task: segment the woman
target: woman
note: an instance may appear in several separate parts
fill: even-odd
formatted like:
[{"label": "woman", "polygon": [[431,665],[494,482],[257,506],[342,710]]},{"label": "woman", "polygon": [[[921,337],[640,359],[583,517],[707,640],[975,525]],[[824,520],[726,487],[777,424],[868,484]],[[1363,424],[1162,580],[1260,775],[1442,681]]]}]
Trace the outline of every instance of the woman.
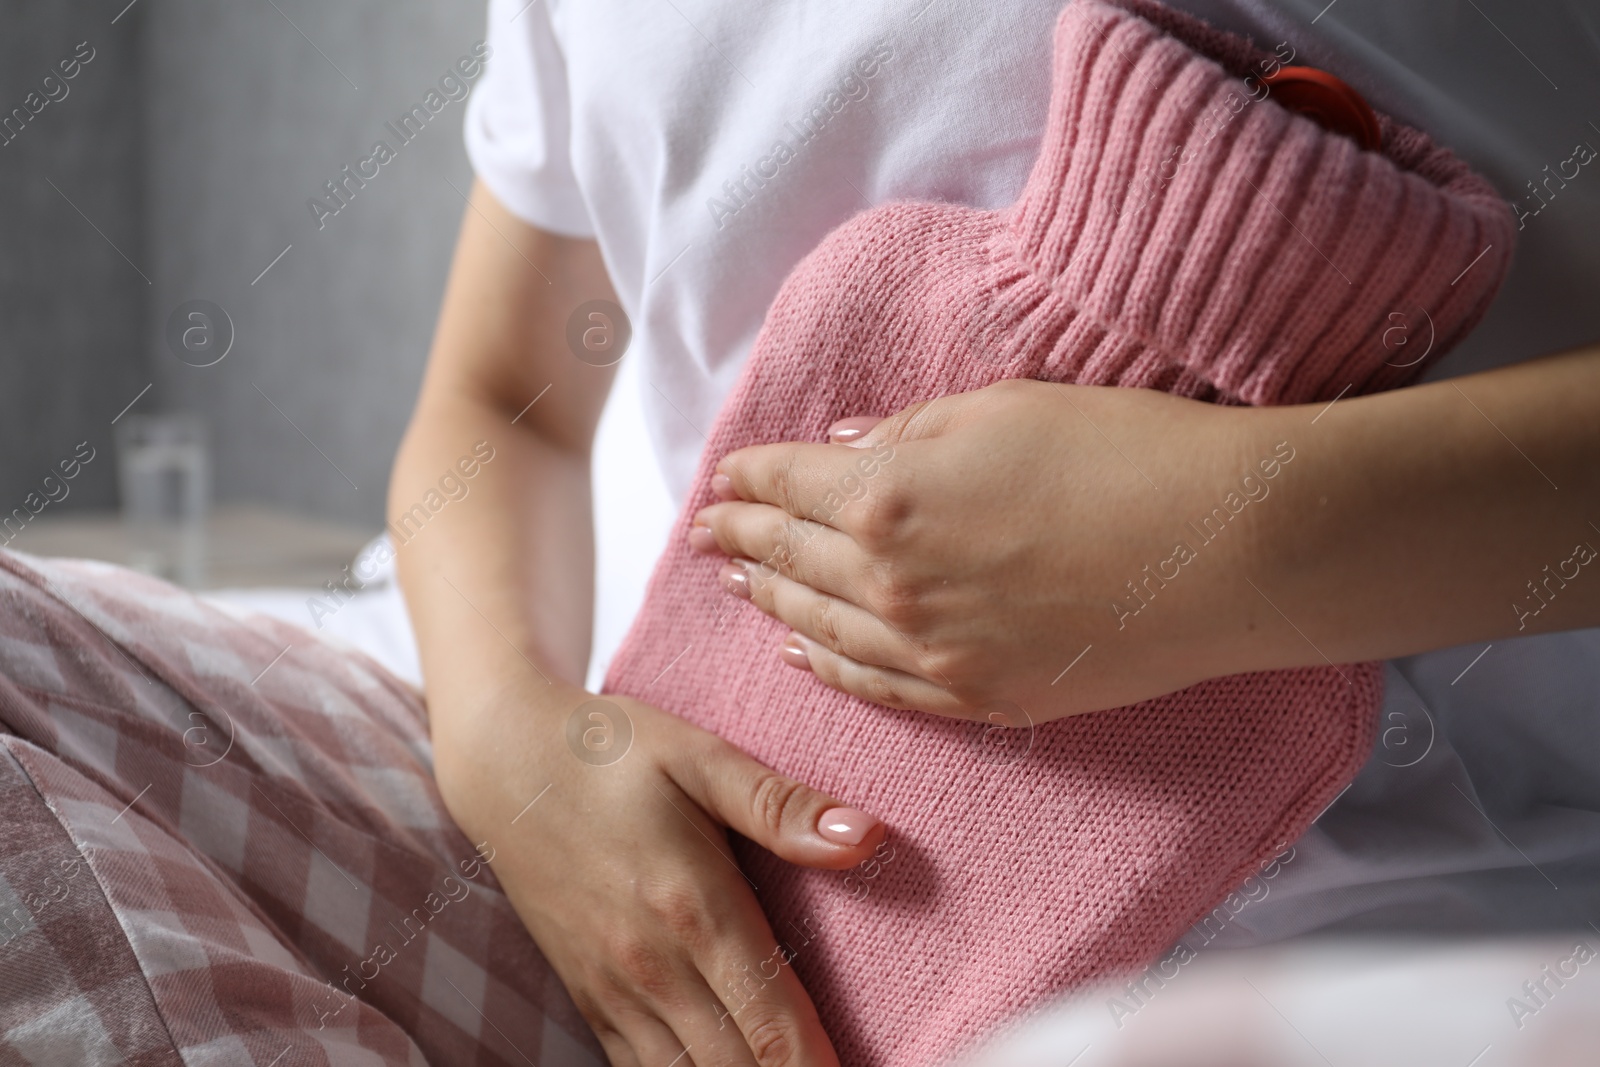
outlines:
[{"label": "woman", "polygon": [[[485,892],[485,862],[614,1064],[832,1064],[835,1054],[793,970],[772,964],[776,938],[720,837],[725,826],[795,863],[841,871],[872,862],[886,831],[871,813],[766,769],[715,737],[640,701],[614,698],[623,719],[585,709],[593,563],[588,454],[610,377],[583,332],[620,328],[611,303],[626,307],[652,385],[653,431],[677,493],[782,277],[834,226],[869,203],[919,197],[998,208],[1016,198],[1043,128],[1054,4],[756,9],[493,3],[495,61],[473,104],[468,140],[480,177],[466,215],[426,381],[390,485],[396,527],[455,469],[475,480],[472,497],[438,509],[398,547],[401,573],[424,660],[436,795],[410,781],[428,769],[414,701],[358,661],[269,629],[236,626],[156,587],[133,590],[187,642],[172,641],[97,574],[7,575],[6,715],[12,731],[71,757],[88,784],[66,788],[46,760],[14,744],[2,798],[45,838],[64,829],[109,886],[108,857],[157,857],[137,886],[173,889],[183,847],[208,857],[191,872],[244,934],[194,955],[200,924],[165,920],[183,908],[107,889],[133,947],[124,995],[157,1004],[175,1044],[270,1062],[288,1049],[261,1036],[301,1024],[336,1062],[347,1043],[396,1061],[456,1056],[465,1033],[503,1062],[581,1060],[581,1039],[522,1045],[529,1002],[561,1021],[559,997],[538,998],[544,965]],[[1456,644],[1559,631],[1600,623],[1600,582],[1561,569],[1593,520],[1599,355],[1582,350],[1450,382],[1336,403],[1296,498],[1132,630],[1137,639],[1092,653],[1072,668],[1085,682],[1054,713],[1083,713],[1241,670],[1400,656]],[[964,398],[948,423],[891,426],[923,530],[893,561],[910,574],[1006,576],[950,585],[917,642],[1014,667],[1060,653],[1046,638],[1109,618],[1081,575],[1138,569],[1126,533],[1210,506],[1192,487],[1241,450],[1237,412],[1145,392],[1065,388],[1084,419],[1066,419],[1023,387]],[[1476,800],[1486,766],[1508,770],[1488,815],[1563,803],[1565,820],[1528,819],[1507,835],[1538,864],[1593,861],[1592,740],[1572,722],[1523,714],[1502,696],[1489,723],[1441,722],[1429,774],[1389,776],[1409,759],[1375,760],[1272,886],[1285,910],[1267,901],[1237,925],[1262,937],[1461,899],[1460,889],[1406,878],[1443,871],[1515,874]],[[870,658],[877,618],[834,636],[808,628],[808,566],[855,577],[874,561],[800,553],[790,573],[752,590],[757,604],[795,627],[805,665],[827,684],[936,712],[941,680]],[[1430,96],[1332,14],[1217,2],[1189,9],[1344,73],[1387,111]],[[818,452],[780,442],[737,458],[747,475],[705,523],[719,552],[760,560],[781,523],[778,484],[804,485]],[[1476,359],[1494,364],[1599,338],[1600,325],[1513,278],[1514,311],[1485,326]],[[1593,200],[1577,167],[1519,209],[1531,280],[1558,277]],[[983,516],[971,512],[977,456],[1001,445],[1047,456],[1093,507],[1051,511],[1025,486]],[[149,708],[177,715],[194,756],[174,789],[156,759],[103,722]],[[1565,652],[1535,676],[1527,641],[1504,669],[1581,708],[1586,665]],[[68,1004],[84,985],[103,1001],[108,985],[40,950],[33,980]],[[1531,91],[1532,103],[1498,113],[1564,131],[1552,168],[1574,159],[1581,124]],[[72,866],[31,906],[42,931],[64,913],[88,929]],[[1451,13],[1424,4],[1395,35],[1428,56],[1438,24],[1481,44]],[[152,1047],[161,1028],[84,1024],[78,1049]],[[69,1018],[43,1011],[4,1020],[13,1045],[44,1048]],[[1009,582],[1061,593],[1023,630],[1004,611]],[[197,972],[232,1012],[187,1031],[171,1015],[194,1002]],[[626,756],[595,774],[589,730],[631,730]],[[1542,872],[1482,897],[1538,912]],[[1513,46],[1488,58],[1507,85],[1541,84]],[[1493,139],[1505,122],[1477,140],[1466,123],[1453,129],[1482,160],[1524,162]],[[90,665],[123,686],[117,699],[61,706],[61,691],[106,682]],[[428,890],[377,923],[385,881]],[[1422,338],[1411,309],[1397,309],[1396,361]],[[1464,687],[1496,669],[1468,653],[1448,662]],[[440,798],[479,856],[435,819]],[[1429,689],[1429,657],[1418,657],[1403,680]],[[1238,579],[1269,574],[1270,607]],[[1563,881],[1564,899],[1593,897],[1592,880]],[[1129,464],[1155,476],[1166,497],[1126,474]],[[207,627],[232,650],[199,653]],[[273,718],[307,722],[287,742]],[[56,1062],[95,1060],[56,1043]],[[414,983],[412,999],[392,996],[385,983]],[[212,736],[242,739],[211,759]]]},{"label": "woman", "polygon": [[[591,590],[586,457],[608,377],[567,350],[568,312],[588,300],[620,301],[634,317],[669,478],[678,491],[781,274],[832,225],[870,200],[939,197],[992,206],[1014,199],[1042,116],[1043,50],[1055,4],[984,13],[931,6],[897,15],[834,14],[823,47],[805,15],[663,8],[616,25],[603,10],[494,5],[490,16],[500,64],[474,106],[469,140],[479,172],[419,409],[397,464],[391,502],[403,512],[465,440],[488,437],[501,456],[478,499],[399,554],[426,667],[440,790],[470,836],[490,838],[548,785],[542,821],[495,865],[525,920],[616,1061],[745,1062],[724,991],[743,965],[770,956],[773,940],[738,873],[711,853],[721,823],[799,863],[846,868],[882,834],[871,816],[791,781],[772,779],[699,732],[638,702],[619,701],[633,722],[635,752],[596,788],[558,740],[583,694]],[[1399,656],[1438,647],[1590,625],[1600,619],[1600,582],[1508,610],[1544,557],[1583,535],[1593,456],[1594,353],[1582,352],[1465,381],[1343,403],[1331,414],[1309,493],[1216,576],[1153,616],[1141,641],[1077,668],[1105,683],[1099,697],[1065,712],[1125,703],[1236,670]],[[1103,441],[1123,442],[1162,485],[1184,486],[1231,449],[1231,413],[1149,396],[1082,393],[1087,419],[1063,421],[1051,404],[1017,396],[917,433],[931,440],[914,457],[926,534],[903,550],[928,575],[974,570],[1021,544],[1062,545],[1012,563],[1005,572],[1018,586],[1069,588],[1092,560],[1115,570],[1119,530],[1210,503],[1147,495]],[[977,516],[962,506],[982,472],[966,459],[999,436],[1055,455],[1099,507],[1052,514],[1019,488],[1015,512]],[[803,482],[810,453],[791,445],[737,457],[751,479],[707,523],[728,555],[764,559],[782,521],[772,479]],[[1060,653],[1043,627],[1014,631],[998,608],[1009,591],[986,583],[947,595],[947,616],[912,637],[933,646],[959,641],[1017,662]],[[763,1002],[733,1019],[760,1062],[826,1060],[826,1042],[788,971]],[[862,695],[882,694],[883,667],[853,659],[848,634],[831,649],[806,630],[805,590],[777,597],[770,588],[756,599],[799,631],[809,667],[827,682]],[[1206,5],[1226,25],[1292,33],[1308,54],[1329,46],[1312,26],[1251,5]],[[893,682],[918,707],[933,703],[939,682],[900,664]],[[1246,560],[1271,574],[1282,617],[1237,579]],[[794,84],[846,101],[813,117]],[[1087,611],[1064,597],[1054,621],[1065,632]],[[975,539],[973,528],[1016,533]]]}]

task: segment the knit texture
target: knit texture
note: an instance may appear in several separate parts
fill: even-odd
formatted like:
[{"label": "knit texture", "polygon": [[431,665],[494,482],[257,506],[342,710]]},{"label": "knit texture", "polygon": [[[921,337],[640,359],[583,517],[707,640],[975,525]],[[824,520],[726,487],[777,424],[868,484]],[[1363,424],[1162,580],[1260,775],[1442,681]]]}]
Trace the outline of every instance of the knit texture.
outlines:
[{"label": "knit texture", "polygon": [[[1382,343],[1395,314],[1432,321],[1434,359],[1475,324],[1504,276],[1514,240],[1510,215],[1493,188],[1423,134],[1381,115],[1382,151],[1371,152],[1278,106],[1258,79],[1281,59],[1145,0],[1075,0],[1057,22],[1051,110],[1039,154],[1019,203],[1000,213],[934,203],[888,203],[845,222],[796,267],[776,298],[745,369],[713,428],[689,499],[606,686],[715,731],[771,766],[885,818],[891,838],[878,863],[849,874],[796,869],[741,839],[734,847],[847,1067],[926,1067],[1050,996],[1148,964],[1327,807],[1370,754],[1381,697],[1380,664],[1310,668],[1219,678],[1153,701],[1038,726],[1025,753],[990,748],[982,725],[868,705],[781,663],[776,651],[788,628],[721,591],[717,560],[689,552],[685,538],[694,512],[715,499],[708,485],[719,457],[754,442],[822,439],[830,422],[1017,377],[1153,388],[1220,403],[1283,404],[1402,385],[1428,362]],[[742,991],[718,990],[734,1004],[759,983],[742,975]],[[750,977],[777,964],[751,959]]]}]

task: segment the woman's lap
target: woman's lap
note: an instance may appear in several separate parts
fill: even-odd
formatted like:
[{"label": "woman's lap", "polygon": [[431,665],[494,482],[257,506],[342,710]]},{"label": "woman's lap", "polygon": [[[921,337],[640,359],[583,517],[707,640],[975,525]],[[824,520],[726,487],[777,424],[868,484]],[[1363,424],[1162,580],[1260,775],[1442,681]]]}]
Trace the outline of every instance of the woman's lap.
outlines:
[{"label": "woman's lap", "polygon": [[263,617],[244,621],[166,584],[103,565],[36,560],[0,552],[0,874],[0,1067],[13,1063],[447,1064],[600,1063],[593,1039],[477,853],[451,822],[432,781],[424,710],[416,693],[367,658],[326,645],[308,633]]}]

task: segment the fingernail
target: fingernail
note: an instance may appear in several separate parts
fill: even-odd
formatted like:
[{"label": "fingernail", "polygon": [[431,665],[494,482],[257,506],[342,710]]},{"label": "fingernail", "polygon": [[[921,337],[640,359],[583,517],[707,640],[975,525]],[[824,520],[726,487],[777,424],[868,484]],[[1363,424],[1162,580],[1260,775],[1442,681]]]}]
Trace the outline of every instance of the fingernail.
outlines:
[{"label": "fingernail", "polygon": [[692,525],[688,535],[688,541],[690,548],[694,551],[702,553],[715,553],[720,551],[720,547],[713,532],[709,527],[701,525]]},{"label": "fingernail", "polygon": [[874,428],[882,420],[872,416],[858,416],[842,419],[832,424],[828,429],[828,437],[829,443],[849,444],[858,441]]},{"label": "fingernail", "polygon": [[857,845],[879,824],[879,820],[859,810],[845,807],[837,807],[824,812],[818,822],[818,834],[827,840],[844,845]]},{"label": "fingernail", "polygon": [[721,567],[720,578],[725,589],[730,593],[743,599],[749,600],[753,597],[750,588],[749,577],[745,569],[739,564],[731,562]]},{"label": "fingernail", "polygon": [[796,668],[810,671],[810,666],[808,654],[798,635],[792,633],[780,648],[780,657],[789,665]]},{"label": "fingernail", "polygon": [[733,488],[733,484],[730,477],[721,473],[715,473],[711,480],[711,489],[718,498],[724,501],[730,501],[738,498]]}]

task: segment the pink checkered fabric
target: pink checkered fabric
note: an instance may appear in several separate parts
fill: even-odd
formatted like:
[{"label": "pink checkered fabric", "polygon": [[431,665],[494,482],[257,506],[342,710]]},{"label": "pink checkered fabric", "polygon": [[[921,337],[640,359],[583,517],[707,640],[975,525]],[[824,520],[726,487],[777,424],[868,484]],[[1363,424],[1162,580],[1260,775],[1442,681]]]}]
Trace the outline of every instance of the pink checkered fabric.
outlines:
[{"label": "pink checkered fabric", "polygon": [[301,1065],[584,1065],[605,1063],[602,1052],[476,851],[452,824],[434,786],[420,695],[363,655],[335,648],[294,627],[257,616],[245,621],[169,585],[106,565],[31,559],[0,551],[0,995],[0,1066],[164,1064],[294,1067]]}]

